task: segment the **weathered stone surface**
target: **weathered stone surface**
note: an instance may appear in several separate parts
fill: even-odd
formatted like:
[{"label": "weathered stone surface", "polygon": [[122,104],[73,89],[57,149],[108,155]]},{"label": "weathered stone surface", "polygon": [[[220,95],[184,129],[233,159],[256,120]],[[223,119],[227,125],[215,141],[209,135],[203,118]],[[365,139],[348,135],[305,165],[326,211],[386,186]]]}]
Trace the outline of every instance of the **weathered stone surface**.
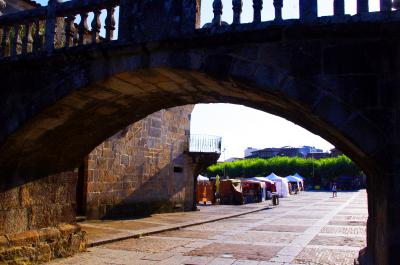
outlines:
[{"label": "weathered stone surface", "polygon": [[[246,105],[282,116],[322,136],[352,158],[376,182],[369,186],[370,202],[368,230],[369,253],[376,264],[389,264],[397,261],[398,241],[400,230],[394,226],[399,223],[398,199],[386,194],[398,194],[396,183],[399,175],[399,129],[398,78],[400,71],[398,29],[400,24],[396,14],[384,13],[367,14],[367,1],[361,1],[357,16],[337,16],[317,19],[316,1],[301,1],[300,14],[302,21],[216,27],[195,31],[199,16],[199,1],[143,1],[123,0],[121,4],[121,20],[127,21],[120,29],[121,42],[101,45],[101,50],[90,46],[54,52],[53,31],[46,31],[46,47],[51,54],[41,53],[26,58],[6,60],[0,64],[0,79],[2,83],[0,106],[2,113],[0,117],[0,160],[2,179],[1,191],[5,192],[48,175],[74,168],[92,148],[114,133],[151,113],[167,107],[198,103],[226,102]],[[43,199],[33,186],[28,196],[23,190],[20,200],[8,202],[1,197],[2,221],[14,214],[10,209],[38,210],[40,206],[30,205]],[[41,226],[54,221],[37,219],[34,223],[23,222],[15,226],[8,224],[0,228],[4,231],[19,231],[31,226]],[[101,196],[94,200],[103,201],[102,212],[115,203],[115,197]],[[142,170],[145,175],[152,171],[139,163],[129,170]],[[49,215],[73,205],[68,203],[66,207],[44,208]],[[390,1],[383,1],[382,10],[390,10]],[[47,20],[47,29],[56,22],[55,17]],[[109,189],[111,185],[99,185],[99,191]],[[117,157],[124,166],[131,162]],[[55,9],[45,9],[51,15],[55,15]],[[53,65],[64,65],[63,69],[54,69]],[[260,48],[266,43],[270,45],[271,49]],[[51,191],[47,201],[54,202]],[[143,152],[143,156],[150,157],[152,152]],[[261,51],[256,60],[253,51]],[[110,158],[110,149],[104,154]],[[156,129],[151,134],[160,135]],[[102,177],[100,173],[92,178]],[[51,184],[45,189],[52,190]],[[155,12],[159,19],[154,19]]]},{"label": "weathered stone surface", "polygon": [[0,264],[38,264],[50,261],[52,259],[60,257],[67,257],[79,252],[85,251],[87,242],[86,233],[81,231],[79,226],[65,224],[58,227],[59,228],[51,227],[38,230],[34,230],[26,231],[21,233],[4,236],[0,236]]},{"label": "weathered stone surface", "polygon": [[52,242],[56,241],[60,238],[61,234],[59,229],[53,227],[51,228],[44,228],[39,230],[39,237],[40,241]]},{"label": "weathered stone surface", "polygon": [[59,226],[58,224],[58,229],[64,237],[81,231],[81,229],[79,225],[64,224],[60,224]]},{"label": "weathered stone surface", "polygon": [[50,176],[28,182],[24,184],[24,178],[14,178],[22,183],[21,185],[0,193],[0,234],[10,234],[23,232],[28,230],[42,228],[56,225],[63,222],[74,222],[75,216],[75,201],[77,173],[73,172],[60,173],[56,176]]},{"label": "weathered stone surface", "polygon": [[[86,216],[91,219],[110,217],[148,214],[154,212],[167,212],[192,209],[194,202],[193,195],[195,175],[207,165],[216,161],[217,155],[203,165],[193,161],[194,157],[188,155],[188,133],[190,129],[190,123],[189,118],[194,106],[188,105],[159,111],[132,125],[108,139],[92,151],[89,155],[85,167],[87,167],[87,197]],[[162,77],[156,76],[146,76],[146,80],[159,80],[164,81]],[[174,168],[181,168],[183,172],[174,172]]]},{"label": "weathered stone surface", "polygon": [[26,231],[21,233],[8,235],[7,236],[9,240],[11,246],[25,246],[34,245],[38,244],[39,240],[39,234],[36,230],[32,230],[30,231]]}]

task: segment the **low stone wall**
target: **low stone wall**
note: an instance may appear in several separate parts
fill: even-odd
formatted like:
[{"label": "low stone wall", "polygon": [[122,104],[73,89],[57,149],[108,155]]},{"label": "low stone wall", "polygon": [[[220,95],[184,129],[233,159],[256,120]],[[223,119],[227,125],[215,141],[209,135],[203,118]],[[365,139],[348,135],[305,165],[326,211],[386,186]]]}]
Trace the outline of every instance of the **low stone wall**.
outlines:
[{"label": "low stone wall", "polygon": [[0,264],[11,264],[15,265],[24,264],[38,264],[47,262],[53,259],[71,256],[76,253],[86,250],[86,235],[84,231],[81,231],[80,225],[61,224],[56,227],[45,228],[37,230],[32,230],[20,233],[4,235],[0,236]]},{"label": "low stone wall", "polygon": [[33,180],[24,177],[14,178],[7,182],[7,180],[0,180],[0,235],[20,233],[31,230],[55,226],[61,223],[75,223],[77,173],[72,171],[62,173]]}]

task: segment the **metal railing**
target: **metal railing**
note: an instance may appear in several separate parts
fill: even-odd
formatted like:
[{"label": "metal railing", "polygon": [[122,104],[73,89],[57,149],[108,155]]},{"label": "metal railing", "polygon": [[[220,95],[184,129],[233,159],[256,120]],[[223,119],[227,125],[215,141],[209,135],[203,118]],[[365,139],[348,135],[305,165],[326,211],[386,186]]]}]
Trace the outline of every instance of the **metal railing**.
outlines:
[{"label": "metal railing", "polygon": [[189,152],[206,153],[215,153],[220,154],[221,152],[222,137],[216,136],[192,134],[189,137]]}]

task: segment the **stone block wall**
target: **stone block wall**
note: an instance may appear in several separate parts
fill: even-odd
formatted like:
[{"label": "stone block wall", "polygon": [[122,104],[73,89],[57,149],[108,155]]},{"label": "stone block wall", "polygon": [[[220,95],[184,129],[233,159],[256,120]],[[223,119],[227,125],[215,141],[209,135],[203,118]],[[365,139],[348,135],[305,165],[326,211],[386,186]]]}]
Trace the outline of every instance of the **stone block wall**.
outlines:
[{"label": "stone block wall", "polygon": [[0,264],[40,264],[51,260],[55,258],[67,257],[79,252],[86,250],[86,235],[78,225],[61,224],[56,227],[52,227],[28,231],[16,234],[12,234],[4,236],[0,236]]},{"label": "stone block wall", "polygon": [[29,230],[42,228],[57,225],[61,223],[75,223],[76,200],[75,197],[76,192],[77,172],[66,172],[30,181],[22,179],[13,179],[15,185],[10,187],[0,186],[0,235],[5,234],[13,234],[23,232]]},{"label": "stone block wall", "polygon": [[77,171],[71,171],[36,179],[16,178],[9,182],[3,181],[0,186],[0,264],[37,264],[45,262],[55,258],[70,256],[78,252],[83,251],[86,247],[86,238],[85,233],[81,231],[79,226],[75,225],[76,207],[76,185],[78,177]]},{"label": "stone block wall", "polygon": [[188,137],[190,130],[190,115],[193,109],[191,105],[159,111],[132,125],[108,139],[90,153],[85,164],[87,184],[86,215],[89,219],[94,219],[145,214],[153,212],[162,212],[180,209],[185,210],[191,209],[193,201],[194,178],[192,161],[187,153],[188,147]]}]

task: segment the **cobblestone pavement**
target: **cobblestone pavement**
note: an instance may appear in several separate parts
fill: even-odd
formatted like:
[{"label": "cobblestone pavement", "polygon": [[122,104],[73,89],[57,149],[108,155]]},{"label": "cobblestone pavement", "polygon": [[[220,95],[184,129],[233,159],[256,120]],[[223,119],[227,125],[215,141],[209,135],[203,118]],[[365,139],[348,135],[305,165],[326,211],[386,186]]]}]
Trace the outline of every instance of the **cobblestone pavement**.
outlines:
[{"label": "cobblestone pavement", "polygon": [[188,218],[198,218],[203,221],[208,218],[245,210],[256,209],[261,211],[235,217],[188,227],[173,231],[158,233],[136,239],[129,239],[91,248],[85,253],[66,259],[53,261],[49,263],[54,265],[113,264],[153,264],[172,265],[176,264],[199,265],[203,264],[212,265],[283,265],[308,264],[345,265],[352,264],[360,249],[366,246],[367,195],[365,191],[355,192],[338,193],[338,198],[331,198],[331,193],[321,192],[304,192],[298,195],[283,199],[277,208],[265,209],[265,203],[241,206],[215,206],[203,207],[200,212],[163,215],[158,215],[154,218],[138,221],[137,227],[134,223],[126,221],[102,223],[102,229],[106,231],[101,232],[93,223],[86,226],[89,234],[91,229],[95,232],[97,237],[107,237],[107,233],[117,233],[117,227],[120,234],[135,229],[144,229],[151,223],[161,226],[176,219],[176,223],[186,223]]}]

